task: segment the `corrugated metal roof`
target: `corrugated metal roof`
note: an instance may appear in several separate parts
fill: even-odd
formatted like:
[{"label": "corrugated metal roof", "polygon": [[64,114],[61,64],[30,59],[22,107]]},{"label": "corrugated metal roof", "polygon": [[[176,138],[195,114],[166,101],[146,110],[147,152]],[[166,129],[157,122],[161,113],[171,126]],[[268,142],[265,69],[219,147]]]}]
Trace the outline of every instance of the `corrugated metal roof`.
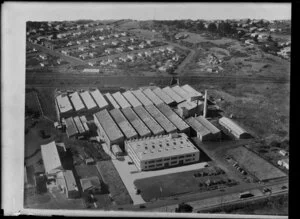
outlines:
[{"label": "corrugated metal roof", "polygon": [[106,93],[105,96],[110,104],[111,106],[112,104],[113,108],[119,109],[120,107],[118,103],[117,103],[110,93]]},{"label": "corrugated metal roof", "polygon": [[152,103],[142,92],[141,90],[136,90],[132,91],[132,92],[141,103],[145,106],[151,105]]},{"label": "corrugated metal roof", "polygon": [[122,110],[123,113],[141,137],[150,136],[151,134],[151,132],[146,126],[140,119],[132,109],[133,108],[127,108]]},{"label": "corrugated metal roof", "polygon": [[212,134],[216,134],[220,133],[220,130],[217,128],[210,122],[205,118],[203,116],[200,116],[196,117],[197,120],[209,130]]},{"label": "corrugated metal roof", "polygon": [[74,116],[74,121],[79,132],[81,134],[85,132],[85,130],[81,122],[79,117],[77,115],[75,118]]},{"label": "corrugated metal roof", "polygon": [[195,117],[191,117],[187,119],[186,118],[186,122],[197,132],[201,134],[199,135],[205,136],[211,134],[211,132],[197,120],[196,119]]},{"label": "corrugated metal roof", "polygon": [[184,99],[175,92],[168,86],[162,89],[162,91],[166,93],[168,95],[174,100],[177,102],[175,103],[180,103],[184,101]]},{"label": "corrugated metal roof", "polygon": [[172,123],[176,126],[179,131],[184,131],[188,129],[190,127],[167,105],[163,103],[163,104],[158,105],[157,107]]},{"label": "corrugated metal roof", "polygon": [[186,100],[193,96],[193,95],[190,94],[183,89],[177,85],[172,87],[173,91],[177,93],[179,95],[184,99]]},{"label": "corrugated metal roof", "polygon": [[156,105],[163,103],[164,103],[151,89],[147,88],[148,89],[143,90],[143,93]]},{"label": "corrugated metal roof", "polygon": [[145,110],[143,106],[141,106],[133,108],[136,113],[147,126],[152,132],[155,135],[163,134],[164,133],[164,129],[157,123],[155,119],[153,119],[151,115]]},{"label": "corrugated metal roof", "polygon": [[104,110],[103,110],[94,114],[100,124],[111,141],[114,141],[124,137],[124,136],[119,128],[110,115],[109,113],[106,109]]},{"label": "corrugated metal roof", "polygon": [[139,135],[137,133],[131,125],[124,116],[120,110],[121,109],[114,109],[110,111],[110,113],[113,118],[120,128],[126,137],[128,139],[135,138]]},{"label": "corrugated metal roof", "polygon": [[100,109],[104,109],[104,108],[108,107],[108,103],[107,102],[101,93],[98,89],[95,90],[90,92],[93,98],[97,104]]},{"label": "corrugated metal roof", "polygon": [[170,104],[175,103],[175,99],[174,101],[171,97],[161,90],[162,89],[158,87],[153,90],[153,91],[157,96],[163,100],[163,102],[169,105]]},{"label": "corrugated metal roof", "polygon": [[73,108],[70,101],[68,96],[66,95],[58,95],[56,98],[58,107],[60,112],[63,113],[65,113],[73,110]]},{"label": "corrugated metal roof", "polygon": [[118,105],[123,109],[128,107],[132,107],[131,106],[128,102],[123,96],[120,92],[115,92],[117,93],[112,94],[113,98],[117,101]]},{"label": "corrugated metal roof", "polygon": [[76,111],[80,111],[85,109],[85,107],[78,93],[79,92],[75,92],[71,94],[69,94],[69,96],[71,101]]},{"label": "corrugated metal roof", "polygon": [[230,119],[225,117],[223,117],[219,119],[219,123],[222,125],[224,125],[233,132],[234,132],[238,135],[240,135],[248,132],[246,132],[246,131]]},{"label": "corrugated metal roof", "polygon": [[149,106],[145,106],[145,108],[159,124],[164,128],[167,133],[175,132],[177,130],[175,126],[169,121],[167,117],[166,117],[153,105],[147,105]]},{"label": "corrugated metal roof", "polygon": [[129,91],[127,91],[123,93],[123,95],[128,101],[131,105],[133,107],[141,106],[142,105],[138,99]]},{"label": "corrugated metal roof", "polygon": [[186,84],[186,85],[181,86],[181,88],[189,93],[191,94],[189,95],[196,96],[203,96],[202,93],[201,93],[197,91],[192,87],[190,85]]},{"label": "corrugated metal roof", "polygon": [[54,170],[62,168],[61,160],[60,159],[56,145],[54,141],[51,142],[47,144],[41,145],[41,153],[46,173],[52,173],[57,172]]},{"label": "corrugated metal roof", "polygon": [[95,102],[88,91],[83,91],[85,92],[80,93],[80,95],[87,109],[90,109],[88,110],[96,108],[97,106]]},{"label": "corrugated metal roof", "polygon": [[66,130],[68,137],[71,137],[77,134],[78,134],[78,132],[77,128],[73,119],[73,117],[70,117],[65,119],[66,126]]}]

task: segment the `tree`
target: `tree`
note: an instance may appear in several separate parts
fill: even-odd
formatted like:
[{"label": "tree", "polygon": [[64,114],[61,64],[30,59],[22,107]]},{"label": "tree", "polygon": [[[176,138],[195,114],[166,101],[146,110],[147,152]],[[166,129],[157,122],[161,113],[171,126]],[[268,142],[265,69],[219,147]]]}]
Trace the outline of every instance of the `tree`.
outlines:
[{"label": "tree", "polygon": [[205,30],[205,26],[203,22],[204,21],[199,21],[196,26],[197,30],[201,30],[199,31],[204,30]]},{"label": "tree", "polygon": [[217,30],[217,25],[215,23],[211,23],[209,24],[207,30],[208,28],[208,31],[212,32],[216,32]]},{"label": "tree", "polygon": [[179,207],[175,209],[175,212],[179,213],[180,212],[191,212],[193,211],[193,207],[188,204],[187,204],[183,202],[184,203],[182,203],[177,206]]}]

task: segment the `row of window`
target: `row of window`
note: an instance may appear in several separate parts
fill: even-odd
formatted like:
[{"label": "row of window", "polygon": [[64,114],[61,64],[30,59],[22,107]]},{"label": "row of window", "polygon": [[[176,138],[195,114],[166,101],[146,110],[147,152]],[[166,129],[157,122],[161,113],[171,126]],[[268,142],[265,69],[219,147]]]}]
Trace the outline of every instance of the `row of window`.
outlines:
[{"label": "row of window", "polygon": [[145,164],[151,164],[157,162],[155,163],[162,162],[163,160],[165,161],[169,161],[171,158],[171,162],[173,160],[182,159],[186,157],[187,158],[191,157],[195,157],[195,154],[190,154],[186,155],[182,155],[178,157],[175,157],[160,159],[148,161],[145,161]]}]

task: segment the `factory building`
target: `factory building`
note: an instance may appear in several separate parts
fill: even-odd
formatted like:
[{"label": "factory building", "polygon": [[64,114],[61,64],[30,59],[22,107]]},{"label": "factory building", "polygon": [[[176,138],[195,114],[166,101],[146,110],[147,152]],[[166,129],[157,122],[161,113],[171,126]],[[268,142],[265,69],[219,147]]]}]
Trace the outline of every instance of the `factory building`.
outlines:
[{"label": "factory building", "polygon": [[175,100],[174,100],[164,92],[163,92],[161,88],[158,87],[153,90],[153,91],[162,101],[168,105],[173,106],[177,105],[176,104]]},{"label": "factory building", "polygon": [[73,107],[70,101],[68,96],[66,94],[63,94],[56,96],[55,100],[56,104],[56,109],[58,117],[58,121],[59,120],[62,118],[63,118],[71,116],[74,112]]},{"label": "factory building", "polygon": [[166,132],[167,133],[173,133],[177,131],[177,128],[169,121],[167,117],[166,117],[153,105],[147,105],[149,106],[145,106],[145,108],[149,113],[160,125]]},{"label": "factory building", "polygon": [[90,93],[96,103],[98,107],[98,110],[108,109],[109,105],[107,101],[105,99],[101,93],[98,89],[96,89],[90,92]]},{"label": "factory building", "polygon": [[177,104],[178,104],[184,101],[184,99],[175,92],[168,86],[162,89],[163,93],[164,92],[173,99],[176,103]]},{"label": "factory building", "polygon": [[57,183],[64,192],[67,198],[70,199],[74,199],[80,197],[80,195],[78,187],[76,183],[76,181],[72,171],[70,170],[65,170],[65,171],[58,173],[57,176],[56,181]]},{"label": "factory building", "polygon": [[63,170],[63,169],[60,157],[58,152],[57,147],[54,141],[51,142],[47,144],[41,145],[41,152],[43,163],[45,170],[46,175],[55,175],[59,172]]},{"label": "factory building", "polygon": [[142,106],[147,106],[152,104],[152,102],[143,94],[141,90],[135,90],[131,92],[135,95],[135,97],[144,105]]},{"label": "factory building", "polygon": [[81,113],[85,111],[86,109],[78,93],[79,92],[75,92],[70,94],[69,95],[70,99],[73,106],[76,112],[77,113]]},{"label": "factory building", "polygon": [[238,139],[242,139],[250,137],[249,133],[248,133],[242,128],[230,119],[225,117],[223,117],[219,119],[219,124],[220,124],[225,128]]},{"label": "factory building", "polygon": [[101,111],[94,114],[94,121],[97,127],[97,132],[100,138],[104,140],[109,147],[114,144],[118,144],[121,147],[123,147],[124,140],[124,136],[119,128],[112,118],[107,110],[106,109]]},{"label": "factory building", "polygon": [[192,137],[196,137],[203,141],[211,140],[212,136],[211,132],[204,126],[194,117],[189,117],[191,118],[186,119],[187,125],[188,123],[191,128],[190,132],[191,136]]},{"label": "factory building", "polygon": [[98,110],[99,110],[96,103],[95,102],[88,91],[83,91],[85,92],[81,92],[80,95],[88,112],[90,113],[94,113]]},{"label": "factory building", "polygon": [[127,139],[137,138],[138,136],[137,132],[135,130],[127,120],[124,116],[120,110],[121,109],[112,109],[114,110],[110,110],[110,114],[121,130]]},{"label": "factory building", "polygon": [[70,117],[65,119],[66,131],[68,138],[77,137],[79,133],[77,129],[77,125],[76,127],[73,117]]},{"label": "factory building", "polygon": [[123,96],[120,92],[115,92],[117,93],[112,94],[113,97],[118,104],[122,109],[129,107],[131,107],[131,106],[128,102]]},{"label": "factory building", "polygon": [[199,116],[195,118],[204,126],[212,133],[214,139],[220,139],[221,137],[221,131],[205,118],[203,116]]},{"label": "factory building", "polygon": [[132,108],[135,112],[146,125],[151,131],[153,135],[161,135],[165,133],[164,129],[157,123],[155,119],[153,119],[151,115],[147,112],[143,106],[139,106],[139,107]]},{"label": "factory building", "polygon": [[189,135],[189,125],[184,122],[169,106],[163,103],[163,104],[158,105],[157,107],[171,122],[175,125],[179,132],[183,132]]},{"label": "factory building", "polygon": [[130,140],[125,142],[125,149],[139,170],[141,171],[158,169],[187,164],[193,163],[198,161],[200,157],[200,152],[189,140],[185,133],[176,134],[163,135],[161,136],[156,136],[139,139]]},{"label": "factory building", "polygon": [[191,116],[195,116],[195,114],[198,114],[202,112],[203,110],[203,102],[199,101],[198,104],[198,106],[196,102],[186,101],[185,101],[177,105],[178,113],[182,118],[187,118]]},{"label": "factory building", "polygon": [[148,89],[143,90],[143,92],[152,102],[153,103],[156,105],[158,105],[164,103],[151,89],[147,88]]},{"label": "factory building", "polygon": [[138,99],[129,91],[127,91],[123,93],[123,95],[131,105],[133,107],[142,106],[142,105]]},{"label": "factory building", "polygon": [[187,84],[180,87],[184,90],[188,93],[189,93],[191,97],[201,97],[203,96],[202,93],[201,93],[197,91],[192,87],[189,85]]},{"label": "factory building", "polygon": [[107,93],[104,95],[107,100],[108,101],[110,106],[109,109],[119,109],[120,107],[119,105],[115,100],[110,93]]},{"label": "factory building", "polygon": [[125,116],[131,124],[135,129],[137,133],[138,133],[140,137],[144,137],[151,136],[151,132],[147,127],[136,114],[132,109],[133,108],[125,108],[127,109],[122,109],[122,111]]},{"label": "factory building", "polygon": [[192,96],[191,94],[187,92],[179,86],[177,85],[175,86],[174,87],[173,85],[172,90],[180,96],[185,100],[192,100],[190,99]]}]

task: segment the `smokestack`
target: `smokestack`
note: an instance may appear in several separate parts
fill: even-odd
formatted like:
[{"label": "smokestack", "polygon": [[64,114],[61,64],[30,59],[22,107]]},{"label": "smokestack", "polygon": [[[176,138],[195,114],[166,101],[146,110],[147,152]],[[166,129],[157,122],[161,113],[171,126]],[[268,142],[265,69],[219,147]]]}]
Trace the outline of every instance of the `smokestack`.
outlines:
[{"label": "smokestack", "polygon": [[207,110],[207,90],[205,90],[204,104],[203,111],[203,117],[206,118]]}]

